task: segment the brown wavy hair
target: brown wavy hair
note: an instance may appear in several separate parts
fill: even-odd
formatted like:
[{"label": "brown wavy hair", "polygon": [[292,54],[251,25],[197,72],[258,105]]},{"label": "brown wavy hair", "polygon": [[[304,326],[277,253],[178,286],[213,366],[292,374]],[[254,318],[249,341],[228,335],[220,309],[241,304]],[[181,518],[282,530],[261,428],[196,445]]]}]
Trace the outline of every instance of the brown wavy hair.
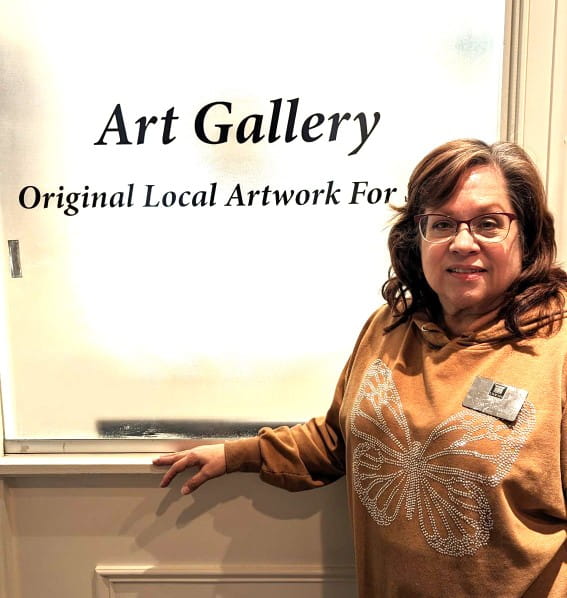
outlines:
[{"label": "brown wavy hair", "polygon": [[386,332],[408,320],[413,313],[420,311],[438,323],[442,323],[442,309],[436,294],[427,283],[421,265],[420,236],[413,218],[428,208],[438,208],[451,198],[462,176],[475,166],[493,166],[499,170],[506,182],[510,200],[518,219],[523,252],[521,274],[506,292],[498,317],[504,319],[506,327],[515,337],[522,338],[536,333],[521,328],[522,316],[535,308],[540,315],[565,309],[563,291],[567,290],[567,274],[556,265],[556,248],[553,218],[547,207],[545,189],[536,167],[525,151],[515,143],[501,142],[490,145],[475,139],[461,139],[448,142],[436,148],[423,158],[409,177],[407,203],[397,210],[399,214],[390,232],[388,242],[391,260],[389,278],[382,288],[382,293],[397,320]]}]

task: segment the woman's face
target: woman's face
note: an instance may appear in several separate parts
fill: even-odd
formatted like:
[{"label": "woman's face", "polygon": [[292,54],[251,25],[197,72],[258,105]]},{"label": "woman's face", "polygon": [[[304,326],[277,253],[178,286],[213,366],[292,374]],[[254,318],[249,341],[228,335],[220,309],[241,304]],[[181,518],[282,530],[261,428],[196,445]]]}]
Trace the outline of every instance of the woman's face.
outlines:
[{"label": "woman's face", "polygon": [[[424,275],[432,290],[437,294],[446,317],[472,317],[489,313],[499,306],[503,294],[520,275],[522,263],[522,252],[518,221],[513,220],[505,241],[494,243],[478,242],[470,233],[467,225],[461,223],[454,239],[449,242],[432,245],[421,238],[421,258]],[[514,213],[507,191],[505,182],[498,169],[490,166],[479,166],[472,168],[464,174],[450,199],[441,206],[433,209],[425,209],[423,213],[441,213],[459,220],[467,220],[486,213],[501,212]]]}]

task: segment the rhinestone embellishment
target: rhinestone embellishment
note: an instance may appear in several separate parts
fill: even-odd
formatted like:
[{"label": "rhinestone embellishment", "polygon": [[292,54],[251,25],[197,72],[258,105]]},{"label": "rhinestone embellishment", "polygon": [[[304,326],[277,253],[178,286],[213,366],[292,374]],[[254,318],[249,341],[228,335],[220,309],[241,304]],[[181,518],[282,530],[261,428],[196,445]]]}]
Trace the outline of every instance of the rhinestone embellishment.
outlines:
[{"label": "rhinestone embellishment", "polygon": [[390,369],[378,359],[367,370],[350,415],[350,429],[356,440],[353,458],[353,479],[357,496],[379,526],[390,526],[402,511],[408,521],[417,518],[421,532],[429,546],[442,554],[459,557],[473,554],[488,543],[493,525],[492,512],[483,487],[496,487],[509,471],[535,425],[535,408],[530,401],[525,402],[515,422],[510,423],[467,409],[462,409],[433,428],[423,444],[413,438]]}]

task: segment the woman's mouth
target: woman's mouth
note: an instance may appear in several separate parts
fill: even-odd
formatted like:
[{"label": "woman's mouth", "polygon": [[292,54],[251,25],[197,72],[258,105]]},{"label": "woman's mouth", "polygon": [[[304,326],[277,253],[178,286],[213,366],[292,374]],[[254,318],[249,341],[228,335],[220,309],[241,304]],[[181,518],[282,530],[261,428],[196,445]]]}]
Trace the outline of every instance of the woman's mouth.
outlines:
[{"label": "woman's mouth", "polygon": [[477,267],[465,267],[456,266],[454,267],[450,267],[446,269],[449,274],[463,281],[469,281],[478,280],[482,274],[486,272],[485,268]]},{"label": "woman's mouth", "polygon": [[446,270],[452,273],[463,274],[467,274],[484,272],[485,270],[486,269],[475,267],[451,267]]}]

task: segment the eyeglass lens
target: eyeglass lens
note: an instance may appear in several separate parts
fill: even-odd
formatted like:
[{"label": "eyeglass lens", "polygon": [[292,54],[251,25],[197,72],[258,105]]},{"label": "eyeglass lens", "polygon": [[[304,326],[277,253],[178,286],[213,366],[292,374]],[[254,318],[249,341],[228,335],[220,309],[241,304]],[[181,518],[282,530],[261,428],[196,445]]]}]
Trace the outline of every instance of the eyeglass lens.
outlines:
[{"label": "eyeglass lens", "polygon": [[[471,233],[477,238],[490,242],[497,242],[503,240],[507,236],[510,226],[510,220],[507,215],[494,213],[481,215],[471,220],[469,225]],[[432,214],[426,216],[420,220],[420,226],[422,234],[427,241],[436,242],[447,240],[456,235],[458,230],[459,224],[455,219],[442,215]]]}]

